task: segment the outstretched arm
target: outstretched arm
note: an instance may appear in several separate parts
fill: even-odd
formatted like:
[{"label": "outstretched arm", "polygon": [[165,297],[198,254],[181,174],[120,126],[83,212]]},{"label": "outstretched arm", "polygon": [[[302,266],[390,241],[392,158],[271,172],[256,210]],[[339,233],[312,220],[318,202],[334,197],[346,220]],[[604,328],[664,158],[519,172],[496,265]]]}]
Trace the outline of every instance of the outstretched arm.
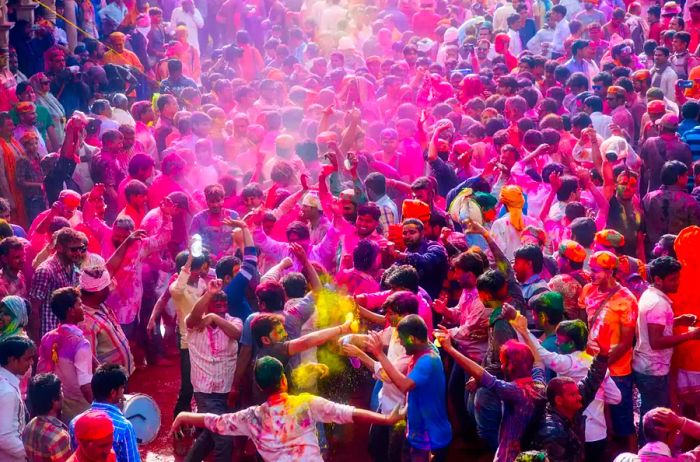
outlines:
[{"label": "outstretched arm", "polygon": [[482,375],[485,371],[483,367],[457,351],[451,343],[450,335],[448,331],[444,326],[440,325],[433,333],[446,353],[453,357],[456,363],[465,371],[468,376],[474,377],[474,378],[478,384],[481,380]]},{"label": "outstretched arm", "polygon": [[335,337],[346,334],[351,332],[350,321],[348,321],[341,325],[332,327],[331,327],[307,334],[296,339],[289,341],[288,348],[289,355],[293,355],[321,345]]}]

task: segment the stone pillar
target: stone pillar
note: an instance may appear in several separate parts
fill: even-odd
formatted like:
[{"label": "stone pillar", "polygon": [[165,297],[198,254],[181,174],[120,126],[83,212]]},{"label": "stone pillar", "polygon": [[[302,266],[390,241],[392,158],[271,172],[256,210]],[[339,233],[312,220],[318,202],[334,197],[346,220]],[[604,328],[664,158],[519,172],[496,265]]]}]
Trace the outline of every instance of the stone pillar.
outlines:
[{"label": "stone pillar", "polygon": [[8,69],[9,51],[9,30],[14,24],[8,21],[7,0],[0,0],[0,72],[3,72]]},{"label": "stone pillar", "polygon": [[45,18],[50,21],[54,23],[55,23],[56,18],[55,9],[55,0],[42,0],[42,3],[46,6],[44,7],[45,13]]},{"label": "stone pillar", "polygon": [[25,20],[32,24],[34,23],[34,9],[39,5],[33,0],[20,0],[18,4],[14,6],[16,14],[18,20]]}]

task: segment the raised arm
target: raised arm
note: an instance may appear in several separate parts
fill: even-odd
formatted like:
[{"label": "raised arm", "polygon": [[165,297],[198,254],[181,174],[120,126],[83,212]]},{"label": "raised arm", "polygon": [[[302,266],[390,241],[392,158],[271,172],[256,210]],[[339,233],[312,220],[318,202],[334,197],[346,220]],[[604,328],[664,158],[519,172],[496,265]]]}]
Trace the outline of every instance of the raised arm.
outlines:
[{"label": "raised arm", "polygon": [[301,245],[297,243],[290,243],[290,251],[303,266],[305,275],[313,292],[319,292],[323,287],[317,272],[313,265],[309,259],[307,253]]},{"label": "raised arm", "polygon": [[106,262],[106,267],[110,274],[116,274],[122,265],[124,258],[129,247],[146,238],[148,234],[143,230],[136,230],[129,235],[119,246],[112,255]]},{"label": "raised arm", "polygon": [[473,377],[479,383],[485,371],[483,367],[462,354],[454,348],[451,342],[451,338],[448,329],[441,325],[440,324],[437,329],[433,332],[437,340],[445,351],[447,353],[454,358],[455,362],[464,370],[467,375]]},{"label": "raised arm", "polygon": [[383,343],[380,336],[377,332],[370,332],[367,344],[367,348],[377,359],[393,384],[403,393],[406,393],[415,388],[416,383],[398,370],[388,358],[384,352]]},{"label": "raised arm", "polygon": [[307,334],[296,339],[290,340],[288,350],[289,355],[294,355],[314,347],[322,345],[333,338],[342,335],[347,334],[351,332],[351,321],[347,321],[341,325],[332,327],[331,327]]}]

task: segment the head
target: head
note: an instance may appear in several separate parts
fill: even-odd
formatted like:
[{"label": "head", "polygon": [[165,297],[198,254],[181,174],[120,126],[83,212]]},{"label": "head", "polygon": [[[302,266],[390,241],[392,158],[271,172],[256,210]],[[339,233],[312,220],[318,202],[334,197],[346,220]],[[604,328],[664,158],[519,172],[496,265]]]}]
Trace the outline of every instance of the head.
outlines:
[{"label": "head", "polygon": [[380,266],[380,250],[378,245],[373,241],[366,239],[361,239],[353,251],[353,267],[360,271],[371,273],[377,270]]},{"label": "head", "polygon": [[101,138],[102,144],[102,148],[103,152],[118,153],[123,151],[124,147],[124,135],[120,131],[111,129],[104,132]]},{"label": "head", "polygon": [[667,187],[672,186],[676,186],[685,189],[687,186],[689,178],[689,171],[687,166],[682,162],[675,160],[667,161],[662,167],[661,172],[661,181],[663,185]]},{"label": "head", "polygon": [[109,455],[114,453],[112,449],[114,426],[109,416],[105,413],[101,411],[89,410],[77,419],[74,426],[74,434],[78,444],[76,453],[80,455],[81,460],[94,461],[104,461],[109,460]]},{"label": "head", "polygon": [[135,229],[135,224],[132,218],[128,216],[123,216],[116,219],[113,224],[112,229],[112,237],[111,237],[113,245],[117,248],[124,242]]},{"label": "head", "polygon": [[37,352],[36,347],[33,341],[23,336],[10,336],[0,341],[0,366],[6,369],[13,374],[19,376],[23,376],[33,364]]},{"label": "head", "polygon": [[91,380],[91,388],[95,401],[115,405],[119,405],[123,402],[127,384],[128,378],[126,371],[122,366],[114,364],[103,364],[96,369]]},{"label": "head", "polygon": [[501,370],[506,380],[510,381],[530,376],[534,362],[534,357],[528,346],[515,340],[510,340],[500,347],[499,355],[501,366]]},{"label": "head", "polygon": [[62,228],[54,233],[53,238],[55,242],[56,256],[65,264],[69,264],[80,265],[84,259],[87,253],[87,245],[88,241],[86,235],[71,228]]},{"label": "head", "polygon": [[416,314],[411,314],[406,316],[397,324],[396,328],[401,345],[405,348],[407,354],[411,355],[424,350],[428,342],[428,330],[426,325],[422,318]]},{"label": "head", "polygon": [[66,287],[55,290],[51,295],[50,304],[51,311],[62,324],[79,324],[84,318],[80,290],[73,287]]},{"label": "head", "polygon": [[284,326],[284,318],[280,313],[261,313],[256,316],[251,323],[251,328],[252,336],[259,347],[263,347],[284,342],[289,338]]},{"label": "head", "polygon": [[528,305],[537,316],[538,327],[547,331],[553,331],[556,327],[564,318],[564,314],[563,297],[559,292],[548,291],[537,294],[528,300]]},{"label": "head", "polygon": [[260,311],[270,313],[283,311],[286,300],[286,293],[283,286],[279,282],[273,281],[264,281],[256,287],[255,294],[259,305]]},{"label": "head", "polygon": [[355,225],[358,234],[361,238],[365,238],[374,232],[379,224],[379,219],[381,215],[381,211],[377,205],[373,203],[361,204],[357,209],[357,217],[355,221]]},{"label": "head", "polygon": [[83,268],[80,275],[79,284],[81,297],[81,301],[85,304],[92,307],[96,307],[105,302],[110,294],[112,286],[112,279],[106,268],[102,266],[91,266],[93,267]]},{"label": "head", "polygon": [[403,221],[402,226],[402,235],[404,244],[408,250],[415,251],[420,246],[424,239],[424,224],[419,220],[414,218],[410,218]]},{"label": "head", "polygon": [[18,237],[10,236],[0,240],[0,263],[5,271],[15,274],[24,268],[25,261],[25,247]]},{"label": "head", "polygon": [[477,282],[476,286],[481,300],[485,305],[494,306],[498,306],[508,298],[508,290],[507,279],[504,273],[498,270],[487,270],[477,278]]},{"label": "head", "polygon": [[564,416],[574,416],[583,406],[583,400],[577,384],[572,378],[560,376],[552,379],[549,383],[547,389],[547,395],[548,403]]},{"label": "head", "polygon": [[655,287],[663,292],[667,294],[673,294],[677,292],[680,282],[680,277],[681,265],[679,261],[670,256],[662,256],[651,261],[649,265],[649,273]]},{"label": "head", "polygon": [[411,190],[415,199],[417,199],[429,205],[432,205],[435,195],[435,189],[433,183],[429,177],[422,176],[416,179],[411,185]]},{"label": "head", "polygon": [[540,246],[529,244],[517,249],[514,254],[514,259],[515,257],[513,268],[519,282],[524,283],[533,276],[540,273],[543,267],[543,254]]},{"label": "head", "polygon": [[668,64],[668,60],[670,55],[670,50],[666,47],[660,46],[655,49],[654,54],[654,62],[656,66],[660,67],[664,67]]},{"label": "head", "polygon": [[565,320],[560,322],[556,329],[556,343],[559,352],[563,354],[569,354],[575,351],[584,351],[586,347],[588,339],[588,329],[586,323],[578,319],[576,320]]},{"label": "head", "polygon": [[284,367],[278,359],[268,356],[260,357],[255,363],[254,368],[254,376],[256,384],[267,397],[278,393],[283,393],[287,391],[288,383],[284,371]]},{"label": "head", "polygon": [[638,191],[638,174],[625,168],[625,169],[619,172],[616,177],[616,196],[619,200],[627,202],[631,200]]},{"label": "head", "polygon": [[591,256],[589,261],[590,267],[590,271],[592,278],[592,284],[599,286],[609,284],[613,281],[615,269],[617,268],[618,260],[614,253],[607,251],[598,251]]},{"label": "head", "polygon": [[27,402],[30,412],[33,417],[46,415],[50,414],[56,416],[60,415],[62,405],[63,397],[61,381],[55,373],[41,373],[32,377],[29,382],[27,390]]},{"label": "head", "polygon": [[218,215],[222,212],[224,203],[225,193],[223,186],[219,184],[207,185],[204,190],[204,194],[207,206],[210,213],[214,215]]}]

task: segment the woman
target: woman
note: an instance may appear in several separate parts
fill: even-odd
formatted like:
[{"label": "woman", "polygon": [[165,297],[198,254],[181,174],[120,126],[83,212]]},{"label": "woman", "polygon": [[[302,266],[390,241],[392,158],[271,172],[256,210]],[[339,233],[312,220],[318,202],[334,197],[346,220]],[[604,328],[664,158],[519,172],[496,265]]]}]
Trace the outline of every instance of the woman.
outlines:
[{"label": "woman", "polygon": [[43,181],[44,177],[41,167],[41,159],[39,153],[39,143],[38,136],[33,132],[26,132],[19,141],[24,149],[24,156],[17,158],[16,177],[17,184],[23,194],[26,212],[30,223],[43,211],[47,208],[46,198],[43,189]]},{"label": "woman", "polygon": [[28,323],[28,317],[27,302],[21,297],[15,295],[11,295],[3,298],[0,302],[0,341],[15,335],[26,336],[24,329]]},{"label": "woman", "polygon": [[43,72],[39,72],[30,78],[29,81],[36,94],[35,103],[46,108],[53,121],[58,142],[62,144],[65,136],[65,130],[66,116],[65,111],[62,105],[54,95],[50,91],[50,87],[51,81]]}]

